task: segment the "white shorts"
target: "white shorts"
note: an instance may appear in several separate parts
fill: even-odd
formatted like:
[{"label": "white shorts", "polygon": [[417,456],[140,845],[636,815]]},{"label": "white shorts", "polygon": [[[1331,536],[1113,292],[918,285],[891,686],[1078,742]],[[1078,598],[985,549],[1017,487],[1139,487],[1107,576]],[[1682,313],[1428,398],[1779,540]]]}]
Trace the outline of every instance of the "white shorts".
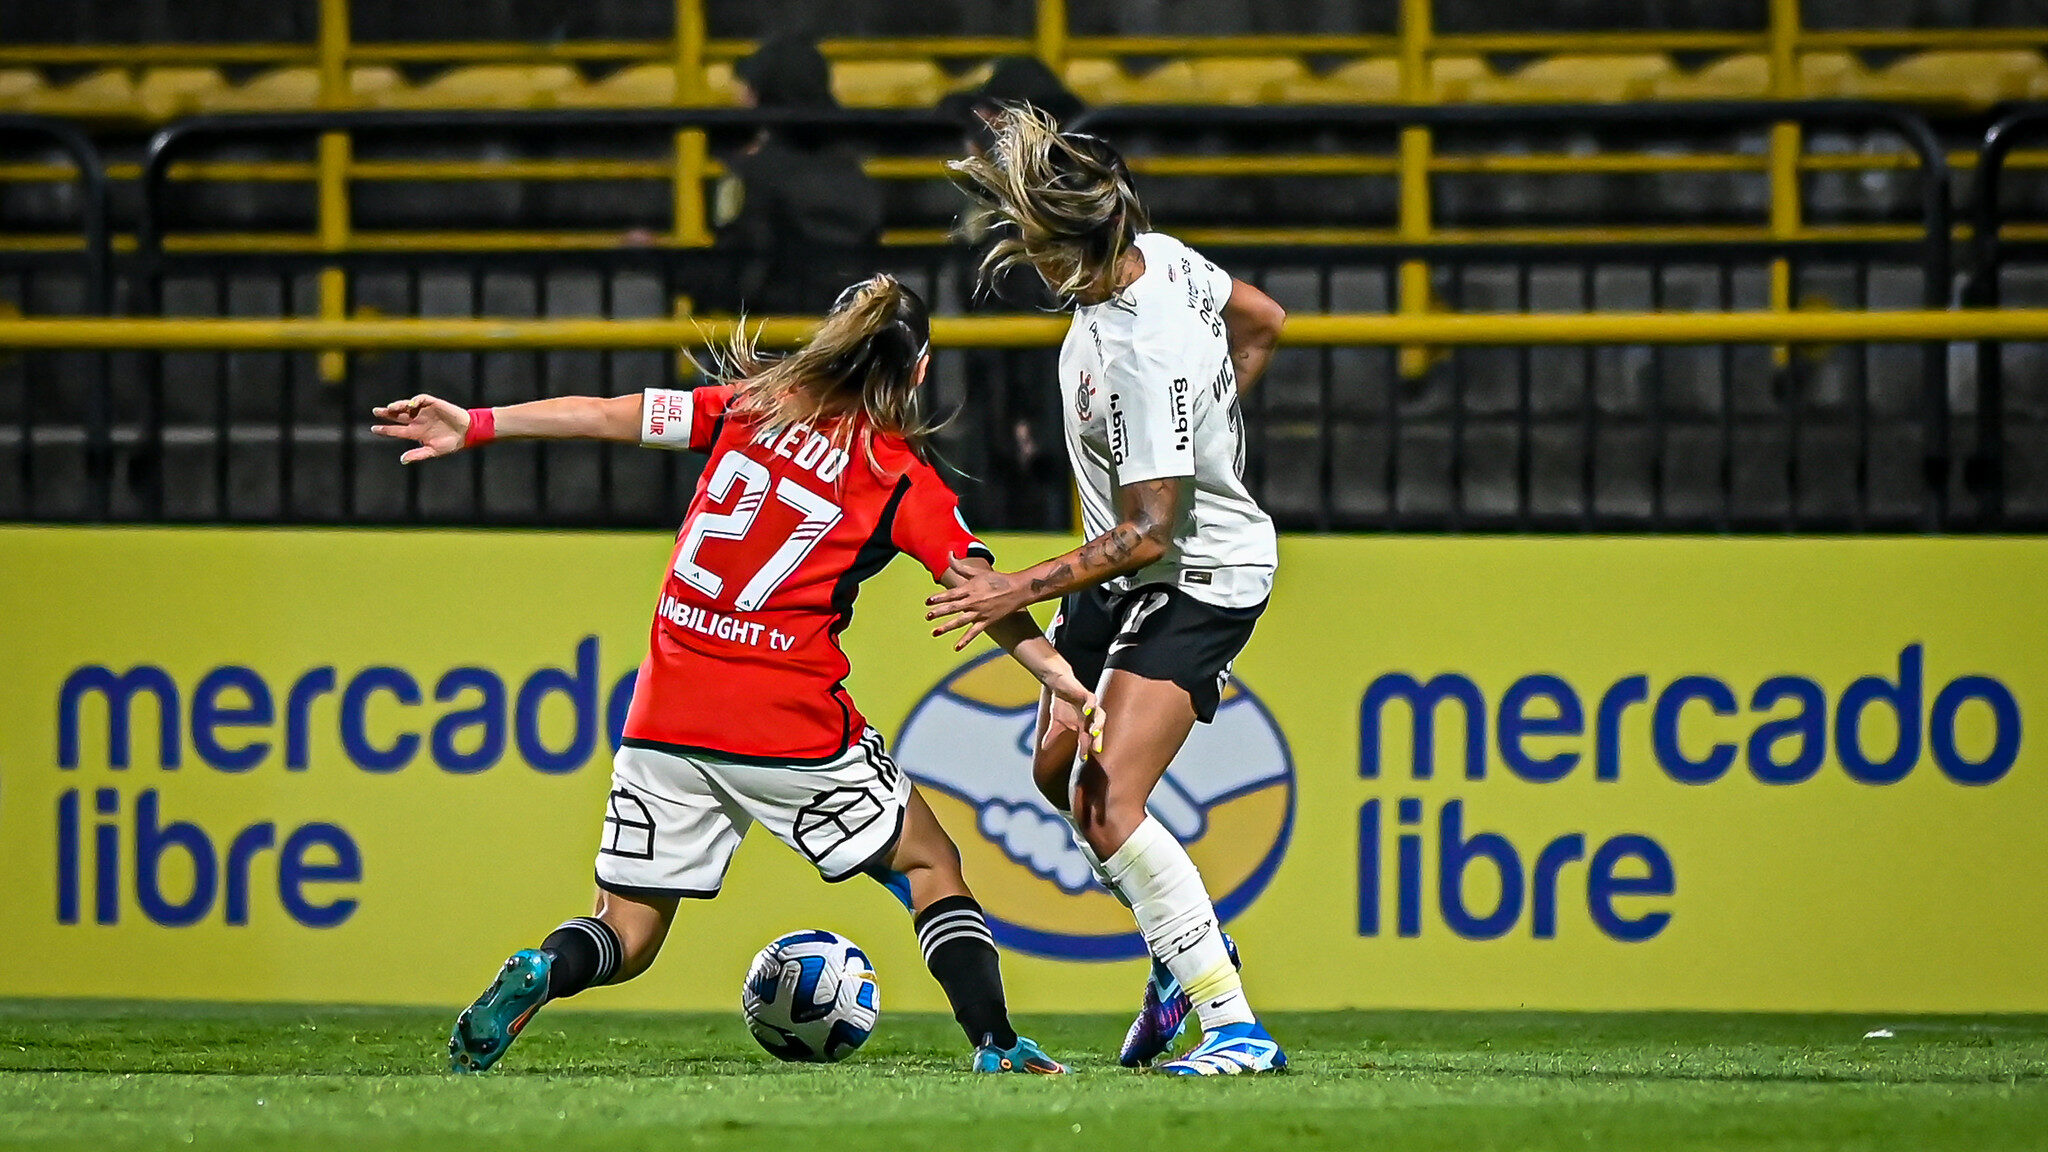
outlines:
[{"label": "white shorts", "polygon": [[596,867],[596,882],[605,889],[629,896],[715,897],[744,834],[757,821],[816,866],[828,882],[849,879],[895,842],[901,831],[912,785],[887,754],[880,733],[870,729],[839,758],[820,765],[746,763],[712,755],[627,746],[618,749]]}]

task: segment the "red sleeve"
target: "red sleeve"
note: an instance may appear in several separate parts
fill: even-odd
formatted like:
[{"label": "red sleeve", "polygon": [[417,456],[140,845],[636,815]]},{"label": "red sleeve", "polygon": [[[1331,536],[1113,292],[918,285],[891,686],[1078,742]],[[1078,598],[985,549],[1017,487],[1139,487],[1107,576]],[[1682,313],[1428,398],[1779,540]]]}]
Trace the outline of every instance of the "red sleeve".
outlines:
[{"label": "red sleeve", "polygon": [[901,482],[907,485],[896,511],[892,527],[892,541],[898,550],[912,556],[937,579],[947,570],[952,558],[976,555],[993,563],[994,553],[970,531],[959,511],[957,496],[931,467],[912,458]]},{"label": "red sleeve", "polygon": [[643,445],[687,449],[699,452],[710,452],[735,392],[732,385],[716,385],[687,390],[647,389],[644,394],[641,439]]}]

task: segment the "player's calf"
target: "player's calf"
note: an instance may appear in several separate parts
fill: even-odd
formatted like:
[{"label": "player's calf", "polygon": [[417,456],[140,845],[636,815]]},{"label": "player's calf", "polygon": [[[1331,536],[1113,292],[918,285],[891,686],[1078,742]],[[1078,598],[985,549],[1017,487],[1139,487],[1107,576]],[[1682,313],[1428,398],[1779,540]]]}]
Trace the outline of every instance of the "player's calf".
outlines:
[{"label": "player's calf", "polygon": [[1057,1073],[1065,1070],[1032,1042],[1017,1035],[1009,1019],[998,953],[983,911],[965,886],[958,851],[920,794],[912,792],[902,834],[889,852],[887,862],[871,866],[867,871],[914,910],[913,923],[927,966],[946,994],[962,1030],[976,1049],[974,1064],[976,1070]]}]

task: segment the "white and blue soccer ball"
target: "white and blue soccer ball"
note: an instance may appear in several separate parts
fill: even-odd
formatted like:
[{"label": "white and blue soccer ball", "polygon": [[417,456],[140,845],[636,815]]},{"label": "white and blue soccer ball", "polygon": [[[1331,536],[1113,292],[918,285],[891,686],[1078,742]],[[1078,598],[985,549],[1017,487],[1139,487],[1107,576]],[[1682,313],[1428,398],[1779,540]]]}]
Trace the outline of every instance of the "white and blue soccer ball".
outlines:
[{"label": "white and blue soccer ball", "polygon": [[742,990],[742,1009],[750,1031],[767,1051],[781,1060],[801,1062],[838,1062],[859,1048],[870,1037],[879,1016],[879,997],[875,971],[867,956],[851,941],[833,932],[813,929],[783,935],[766,946],[752,962]]}]

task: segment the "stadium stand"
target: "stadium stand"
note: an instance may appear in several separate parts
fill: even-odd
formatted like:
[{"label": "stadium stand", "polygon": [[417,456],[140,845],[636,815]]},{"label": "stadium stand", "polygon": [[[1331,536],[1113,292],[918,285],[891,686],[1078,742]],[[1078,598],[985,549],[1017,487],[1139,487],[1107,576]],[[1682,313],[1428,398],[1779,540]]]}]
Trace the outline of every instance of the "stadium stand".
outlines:
[{"label": "stadium stand", "polygon": [[[1187,115],[1111,123],[1159,216],[1303,313],[1885,309],[1947,299],[1947,267],[1966,265],[1971,233],[1932,215],[1926,190],[1945,180],[1897,129],[1763,115],[1727,124],[1688,121],[1684,108],[1727,101],[1853,99],[1917,108],[1944,145],[1931,153],[1966,174],[1992,106],[2046,92],[2048,28],[1883,27],[1844,0],[1775,3],[1757,26],[1587,32],[1540,5],[1536,22],[1468,0],[1404,3],[1398,26],[1286,28],[1208,0],[1200,37],[1108,23],[1101,12],[1039,0],[1014,27],[933,25],[918,36],[826,39],[835,94],[853,110],[923,110],[986,79],[994,56],[1045,59],[1099,115],[1184,105]],[[740,128],[527,132],[522,114],[734,106],[733,62],[766,30],[753,11],[681,0],[675,30],[577,23],[567,39],[514,28],[492,42],[430,34],[436,14],[420,13],[418,39],[356,38],[331,0],[290,39],[119,45],[61,33],[0,42],[0,111],[56,116],[93,127],[108,152],[124,309],[195,316],[510,315],[668,316],[689,307],[693,277],[715,274],[708,209]],[[1271,504],[1290,526],[1837,526],[1924,524],[1936,383],[1969,412],[1968,359],[1915,345],[1722,345],[1699,349],[1291,348],[1257,402],[1254,468]],[[291,519],[372,508],[388,519],[481,514],[404,492],[238,497],[263,485],[235,479],[266,451],[225,439],[248,418],[271,422],[271,444],[340,434],[337,390],[412,386],[462,362],[449,387],[482,388],[485,357],[448,353],[285,356],[184,353],[146,359],[181,434],[139,468],[147,481],[107,506],[168,516]],[[959,135],[943,126],[860,135],[870,176],[888,182],[886,248],[877,255],[953,314],[973,308],[963,252],[948,241],[959,200],[943,179]],[[33,315],[80,307],[71,172],[48,152],[23,151],[0,163],[0,297]],[[504,115],[460,130],[224,134],[179,153],[161,188],[141,189],[140,132],[211,114],[356,111]],[[1030,395],[1042,352],[974,353],[994,408],[957,424],[950,445],[968,471],[1004,476],[1004,420],[1043,418]],[[30,353],[0,365],[70,389],[36,432],[28,411],[0,411],[28,445],[91,407],[58,354]],[[1455,122],[1224,119],[1305,105],[1500,109]],[[2039,217],[2021,211],[2005,229],[2009,304],[2038,295]],[[2021,147],[2005,160],[2009,201],[2034,204],[2048,155]],[[1638,104],[1671,112],[1605,126],[1546,107]],[[0,460],[0,507],[54,508],[25,500],[29,455]],[[662,359],[621,353],[602,362],[620,387],[663,377]],[[296,400],[211,402],[228,377],[264,382]],[[598,501],[579,512],[596,522],[653,522],[659,509]],[[2041,405],[2025,372],[2007,371],[2008,399],[2022,415]],[[520,371],[567,371],[572,358],[547,354]],[[1953,505],[1964,491],[1954,477],[1931,487]],[[1018,504],[991,494],[977,512]]]}]

